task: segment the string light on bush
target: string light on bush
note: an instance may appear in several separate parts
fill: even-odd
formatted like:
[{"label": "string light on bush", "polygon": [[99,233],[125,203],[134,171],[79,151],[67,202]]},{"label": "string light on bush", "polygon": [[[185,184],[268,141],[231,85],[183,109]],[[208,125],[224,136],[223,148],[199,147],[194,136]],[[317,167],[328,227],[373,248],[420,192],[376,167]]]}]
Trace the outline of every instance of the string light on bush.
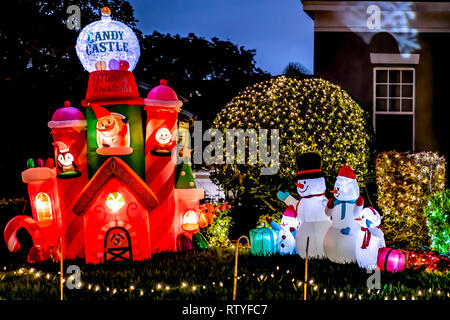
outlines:
[{"label": "string light on bush", "polygon": [[444,191],[445,185],[445,158],[433,152],[402,152],[391,151],[378,154],[376,160],[376,175],[378,190],[378,204],[383,214],[383,229],[387,245],[395,245],[407,248],[425,246],[429,245],[429,238],[427,225],[424,213],[424,208],[427,203],[427,197],[431,194]]},{"label": "string light on bush", "polygon": [[[333,180],[342,164],[349,164],[354,170],[360,185],[364,186],[369,174],[368,164],[371,157],[370,144],[373,138],[368,123],[369,114],[355,102],[345,90],[325,80],[317,78],[300,80],[282,75],[248,87],[226,105],[213,122],[213,127],[223,132],[227,129],[236,128],[245,129],[279,129],[279,168],[277,177],[282,185],[290,186],[292,177],[296,171],[295,159],[298,154],[308,151],[318,151],[322,154],[323,162],[322,167],[329,184],[334,184]],[[278,202],[273,199],[271,187],[261,181],[265,177],[255,173],[265,166],[258,161],[256,165],[244,164],[225,164],[215,165],[214,175],[226,191],[248,192],[244,196],[252,196],[275,212]],[[245,147],[249,149],[249,141]],[[224,152],[224,157],[230,156]]]}]

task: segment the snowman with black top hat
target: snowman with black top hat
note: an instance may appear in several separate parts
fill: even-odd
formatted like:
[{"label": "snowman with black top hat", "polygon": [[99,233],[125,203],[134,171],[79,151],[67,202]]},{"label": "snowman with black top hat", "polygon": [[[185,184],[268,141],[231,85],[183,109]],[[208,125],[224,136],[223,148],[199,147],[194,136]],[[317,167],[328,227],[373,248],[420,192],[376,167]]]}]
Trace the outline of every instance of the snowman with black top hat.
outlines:
[{"label": "snowman with black top hat", "polygon": [[294,206],[296,212],[296,216],[300,224],[296,234],[296,245],[297,251],[302,258],[306,258],[306,252],[307,240],[309,236],[308,257],[317,258],[324,258],[325,254],[323,248],[323,243],[324,237],[331,224],[330,218],[325,213],[325,207],[327,203],[327,199],[325,196],[326,187],[324,175],[321,169],[321,156],[313,152],[308,152],[300,155],[297,159],[297,166],[298,172],[294,179],[297,190],[299,196],[298,200],[287,193],[283,192],[278,193],[278,198],[287,204]]}]

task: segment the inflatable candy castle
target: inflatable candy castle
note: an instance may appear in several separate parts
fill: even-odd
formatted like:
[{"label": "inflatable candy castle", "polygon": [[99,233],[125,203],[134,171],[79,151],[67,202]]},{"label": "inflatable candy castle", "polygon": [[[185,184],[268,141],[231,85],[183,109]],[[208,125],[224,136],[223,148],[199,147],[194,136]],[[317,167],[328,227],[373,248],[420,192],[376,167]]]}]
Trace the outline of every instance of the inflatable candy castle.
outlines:
[{"label": "inflatable candy castle", "polygon": [[[15,233],[22,227],[32,236],[33,246],[28,255],[29,263],[57,258],[62,251],[64,259],[84,258],[87,263],[101,263],[109,261],[141,260],[149,258],[153,252],[169,250],[174,252],[180,248],[180,240],[192,239],[192,235],[199,230],[199,206],[205,191],[196,188],[191,168],[189,150],[185,148],[180,161],[177,145],[177,119],[182,103],[164,79],[144,99],[140,97],[132,71],[136,65],[140,54],[138,39],[131,29],[122,23],[111,19],[109,9],[104,7],[101,20],[88,25],[80,32],[76,46],[78,56],[85,69],[90,73],[87,92],[80,111],[68,102],[54,113],[48,124],[53,137],[54,157],[44,162],[40,159],[35,163],[29,160],[27,169],[22,172],[22,181],[27,184],[32,217],[23,215],[15,216],[5,227],[4,234],[8,249],[13,252],[21,249]],[[177,161],[181,168],[179,176],[175,176]],[[146,112],[146,126],[144,130],[143,119]]]}]

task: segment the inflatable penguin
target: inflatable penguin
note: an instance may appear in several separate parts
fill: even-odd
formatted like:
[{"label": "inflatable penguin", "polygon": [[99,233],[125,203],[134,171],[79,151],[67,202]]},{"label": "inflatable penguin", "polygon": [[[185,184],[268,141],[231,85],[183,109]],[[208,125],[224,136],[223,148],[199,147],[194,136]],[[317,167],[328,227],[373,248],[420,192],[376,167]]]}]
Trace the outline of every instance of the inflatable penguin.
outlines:
[{"label": "inflatable penguin", "polygon": [[360,223],[361,228],[357,235],[355,250],[356,261],[361,268],[374,269],[377,267],[377,258],[379,249],[385,247],[384,235],[380,228],[381,221],[381,217],[375,209],[371,207],[367,207],[361,211],[359,217],[354,219]]}]

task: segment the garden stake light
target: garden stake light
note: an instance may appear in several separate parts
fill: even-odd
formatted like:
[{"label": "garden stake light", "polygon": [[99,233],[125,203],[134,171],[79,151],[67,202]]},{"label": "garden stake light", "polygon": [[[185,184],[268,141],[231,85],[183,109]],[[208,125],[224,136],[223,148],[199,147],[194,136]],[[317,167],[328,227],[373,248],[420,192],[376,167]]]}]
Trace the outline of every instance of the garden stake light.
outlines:
[{"label": "garden stake light", "polygon": [[236,242],[235,259],[234,276],[233,295],[233,300],[236,300],[237,286],[237,277],[238,259],[238,249],[240,241],[243,237],[246,241],[246,246],[250,246],[250,242],[248,237],[243,235],[238,238]]},{"label": "garden stake light", "polygon": [[306,249],[305,266],[305,270],[304,287],[304,300],[307,300],[307,281],[308,263],[308,257],[309,241],[309,237],[307,237]]},{"label": "garden stake light", "polygon": [[63,248],[62,239],[61,236],[58,240],[58,246],[57,250],[59,254],[60,264],[60,299],[62,302],[63,298]]}]

